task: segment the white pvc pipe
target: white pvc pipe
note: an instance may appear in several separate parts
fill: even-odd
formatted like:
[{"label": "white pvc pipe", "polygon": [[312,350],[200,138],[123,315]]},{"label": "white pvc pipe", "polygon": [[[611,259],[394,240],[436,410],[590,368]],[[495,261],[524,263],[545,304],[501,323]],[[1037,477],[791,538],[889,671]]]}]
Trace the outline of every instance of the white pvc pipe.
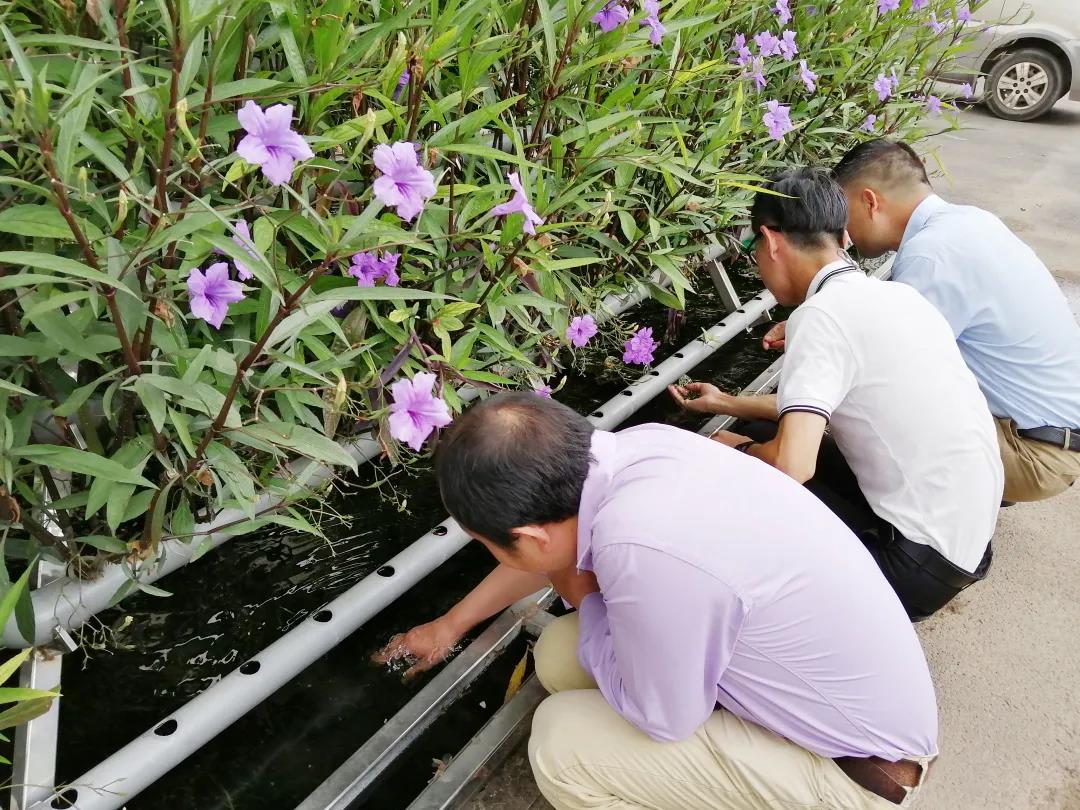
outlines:
[{"label": "white pvc pipe", "polygon": [[[465,546],[470,537],[449,518],[301,623],[239,668],[218,681],[152,728],[63,789],[58,789],[54,796],[76,794],[78,810],[116,810],[280,688]],[[589,418],[598,429],[612,429],[750,325],[776,302],[766,291],[751,300],[593,412]],[[48,810],[51,798],[30,806],[35,810]]]},{"label": "white pvc pipe", "polygon": [[[54,628],[58,625],[70,630],[80,626],[95,614],[106,608],[129,579],[129,575],[120,564],[109,564],[94,581],[64,576],[33,592],[31,596],[35,618],[35,636],[33,640],[24,639],[12,615],[3,630],[2,646],[12,648],[44,645],[51,641]],[[196,541],[174,539],[163,542],[156,560],[137,569],[138,582],[151,584],[189,563],[196,550],[205,546],[207,552],[215,549],[231,538],[232,534],[222,528],[246,520],[247,516],[240,509],[225,509],[211,521],[195,526]],[[617,316],[649,297],[647,285],[638,282],[628,292],[608,295],[601,303],[594,316],[598,322]],[[295,477],[295,488],[316,488],[331,476],[333,468],[305,459],[297,459],[289,466]],[[368,435],[342,445],[360,463],[374,459],[381,451],[380,445]],[[254,512],[259,513],[274,509],[283,499],[264,493],[255,501]],[[474,399],[480,394],[474,387],[463,387],[458,393],[465,403]],[[655,275],[652,282],[661,283]]]}]

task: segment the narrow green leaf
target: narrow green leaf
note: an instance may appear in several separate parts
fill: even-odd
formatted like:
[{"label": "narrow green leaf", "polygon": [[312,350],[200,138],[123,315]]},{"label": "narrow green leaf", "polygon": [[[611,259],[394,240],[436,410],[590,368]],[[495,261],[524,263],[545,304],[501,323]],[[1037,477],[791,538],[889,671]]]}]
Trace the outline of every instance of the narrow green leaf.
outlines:
[{"label": "narrow green leaf", "polygon": [[0,714],[0,730],[18,726],[46,713],[51,707],[54,697],[48,697],[18,703]]},{"label": "narrow green leaf", "polygon": [[0,665],[0,684],[5,683],[29,657],[33,651],[33,648],[27,648],[18,653]]},{"label": "narrow green leaf", "polygon": [[130,469],[114,461],[89,452],[70,447],[51,445],[30,445],[11,449],[11,455],[49,466],[115,482],[137,486],[155,488],[153,483]]}]

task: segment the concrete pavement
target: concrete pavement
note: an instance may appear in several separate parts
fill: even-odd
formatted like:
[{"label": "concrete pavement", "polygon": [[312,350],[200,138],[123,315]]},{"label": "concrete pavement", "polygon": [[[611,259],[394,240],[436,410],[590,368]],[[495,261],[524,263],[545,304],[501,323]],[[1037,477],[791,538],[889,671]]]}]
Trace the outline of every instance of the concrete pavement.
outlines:
[{"label": "concrete pavement", "polygon": [[[1018,505],[1002,511],[994,541],[995,561],[989,579],[961,595],[938,616],[918,626],[938,691],[941,719],[941,755],[916,806],[928,810],[1080,810],[1080,490],[1043,503]],[[932,167],[938,158],[948,173],[934,181],[939,193],[953,201],[975,204],[993,211],[1038,252],[1060,283],[1080,320],[1080,103],[1061,102],[1044,121],[1023,124],[1000,121],[977,107],[962,114],[963,132],[939,135],[925,145]],[[473,810],[541,810],[549,806],[537,793],[520,750],[471,806]]]}]

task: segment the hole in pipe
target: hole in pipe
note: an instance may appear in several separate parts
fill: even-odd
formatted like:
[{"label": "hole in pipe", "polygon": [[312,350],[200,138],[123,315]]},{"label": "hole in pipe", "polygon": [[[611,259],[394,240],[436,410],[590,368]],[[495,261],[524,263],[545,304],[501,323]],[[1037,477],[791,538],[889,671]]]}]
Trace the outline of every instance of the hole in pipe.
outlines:
[{"label": "hole in pipe", "polygon": [[330,621],[333,615],[331,610],[323,609],[314,614],[313,617],[314,621],[325,623]]},{"label": "hole in pipe", "polygon": [[383,577],[392,577],[395,573],[394,567],[389,565],[385,565],[377,569],[377,574]]},{"label": "hole in pipe", "polygon": [[677,352],[673,354],[673,357],[682,359],[685,355],[681,352]]},{"label": "hole in pipe", "polygon": [[432,534],[439,536],[445,536],[448,532],[448,527],[440,525],[436,527],[432,530]]},{"label": "hole in pipe", "polygon": [[620,392],[622,396],[633,396],[633,392],[632,391],[627,389]]},{"label": "hole in pipe", "polygon": [[660,376],[660,372],[653,370],[648,372],[649,377],[650,376]]},{"label": "hole in pipe", "polygon": [[598,418],[602,418],[604,415],[602,411],[596,411],[591,414],[591,416]]},{"label": "hole in pipe", "polygon": [[154,729],[154,733],[159,736],[168,736],[174,733],[178,727],[178,722],[174,719],[168,719],[160,724]]},{"label": "hole in pipe", "polygon": [[242,674],[249,675],[256,674],[262,665],[256,660],[251,660],[240,666],[239,670]]},{"label": "hole in pipe", "polygon": [[78,791],[73,788],[69,788],[54,797],[50,803],[52,808],[73,808],[78,800]]}]

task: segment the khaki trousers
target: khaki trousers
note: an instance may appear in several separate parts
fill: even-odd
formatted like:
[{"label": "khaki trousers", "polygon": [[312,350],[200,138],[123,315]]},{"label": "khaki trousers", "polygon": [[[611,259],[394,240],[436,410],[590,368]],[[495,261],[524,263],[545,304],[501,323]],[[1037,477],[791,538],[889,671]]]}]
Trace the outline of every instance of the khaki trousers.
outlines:
[{"label": "khaki trousers", "polygon": [[[529,746],[530,763],[540,792],[558,810],[601,809],[610,810],[754,810],[761,808],[840,810],[895,810],[898,806],[857,786],[833,761],[811,753],[753,723],[749,723],[724,710],[716,710],[691,738],[678,742],[656,742],[624,720],[605,701],[593,681],[577,662],[578,623],[576,613],[556,619],[543,632],[535,647],[536,676],[552,694],[536,709]],[[903,806],[909,805],[916,791],[911,791]]]},{"label": "khaki trousers", "polygon": [[1022,437],[1017,433],[1016,426],[1008,419],[995,419],[1001,456],[1005,474],[1004,501],[1027,502],[1045,499],[1060,494],[1080,478],[1080,452],[1069,450],[1046,443]]}]

